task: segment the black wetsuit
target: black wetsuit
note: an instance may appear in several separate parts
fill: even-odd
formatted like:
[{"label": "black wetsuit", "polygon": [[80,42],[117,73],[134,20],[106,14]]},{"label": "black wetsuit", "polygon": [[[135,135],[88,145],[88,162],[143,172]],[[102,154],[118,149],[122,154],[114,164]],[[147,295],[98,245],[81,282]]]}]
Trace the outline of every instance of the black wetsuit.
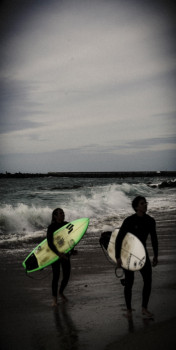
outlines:
[{"label": "black wetsuit", "polygon": [[[63,273],[63,277],[59,291],[60,294],[62,294],[64,290],[67,285],[69,280],[71,267],[70,260],[70,253],[66,254],[67,258],[68,259],[60,259],[53,263],[52,266],[53,273],[52,286],[52,295],[57,298],[58,289],[58,285],[60,274],[60,265],[61,265]],[[55,222],[54,222],[49,225],[47,232],[47,237],[48,245],[52,251],[58,255],[58,251],[56,247],[53,242],[53,233],[60,228],[68,223],[68,222],[59,223]]]},{"label": "black wetsuit", "polygon": [[[128,232],[134,234],[143,244],[146,250],[146,262],[144,266],[140,271],[143,278],[144,284],[142,298],[142,307],[147,308],[148,303],[151,291],[152,279],[152,271],[151,264],[146,247],[146,242],[149,234],[150,234],[154,255],[157,259],[158,253],[158,241],[156,231],[156,226],[155,221],[152,217],[147,214],[141,217],[136,214],[134,214],[125,219],[119,231],[116,241],[116,259],[120,259],[120,254],[121,246],[123,239]],[[125,274],[125,283],[124,292],[127,309],[131,309],[132,288],[134,280],[134,272],[128,270],[124,270]]]}]

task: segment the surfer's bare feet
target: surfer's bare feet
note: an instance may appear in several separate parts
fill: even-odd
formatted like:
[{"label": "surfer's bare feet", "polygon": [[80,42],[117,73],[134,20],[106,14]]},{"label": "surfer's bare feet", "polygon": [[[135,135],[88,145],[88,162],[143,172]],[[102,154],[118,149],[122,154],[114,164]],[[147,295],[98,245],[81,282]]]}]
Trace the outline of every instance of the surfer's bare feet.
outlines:
[{"label": "surfer's bare feet", "polygon": [[149,311],[145,308],[142,308],[142,315],[148,317],[148,318],[152,318],[154,315]]},{"label": "surfer's bare feet", "polygon": [[52,305],[53,307],[57,307],[58,306],[57,299],[56,297],[53,297],[53,301]]},{"label": "surfer's bare feet", "polygon": [[61,298],[63,302],[67,302],[68,300],[66,296],[62,293],[59,293],[59,295]]},{"label": "surfer's bare feet", "polygon": [[132,317],[132,309],[127,309],[127,311],[125,315],[124,315],[127,319],[131,319]]}]

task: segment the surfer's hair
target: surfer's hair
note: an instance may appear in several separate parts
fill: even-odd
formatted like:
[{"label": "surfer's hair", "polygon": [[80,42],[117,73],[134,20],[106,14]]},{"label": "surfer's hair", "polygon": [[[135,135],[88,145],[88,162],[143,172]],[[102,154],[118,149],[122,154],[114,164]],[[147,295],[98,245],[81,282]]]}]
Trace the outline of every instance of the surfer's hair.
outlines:
[{"label": "surfer's hair", "polygon": [[146,198],[142,196],[138,196],[134,198],[132,202],[132,206],[135,211],[136,211],[136,207],[137,208],[140,201],[142,200],[146,202]]},{"label": "surfer's hair", "polygon": [[57,208],[53,210],[52,214],[52,218],[51,222],[56,222],[56,218],[55,218],[57,215],[58,211],[63,212],[63,209],[59,208]]}]

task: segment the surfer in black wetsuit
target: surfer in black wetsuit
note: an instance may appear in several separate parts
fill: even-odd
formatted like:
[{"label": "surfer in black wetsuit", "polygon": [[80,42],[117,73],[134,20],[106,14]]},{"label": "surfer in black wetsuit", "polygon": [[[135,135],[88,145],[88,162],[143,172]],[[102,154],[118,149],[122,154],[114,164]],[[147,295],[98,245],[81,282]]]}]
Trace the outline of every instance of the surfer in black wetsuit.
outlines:
[{"label": "surfer in black wetsuit", "polygon": [[53,302],[53,306],[57,306],[58,285],[60,274],[60,266],[61,264],[63,274],[63,278],[61,282],[61,285],[59,290],[59,294],[64,301],[68,300],[67,299],[63,293],[64,290],[68,283],[70,275],[71,268],[70,259],[71,252],[64,254],[59,252],[54,244],[53,239],[53,233],[60,228],[68,223],[68,222],[64,221],[65,217],[64,211],[60,208],[56,208],[53,212],[52,215],[52,219],[51,223],[48,227],[47,233],[47,237],[48,245],[53,252],[60,257],[59,258],[58,260],[52,264],[53,277],[52,282],[52,290]]},{"label": "surfer in black wetsuit", "polygon": [[[144,266],[140,271],[143,278],[144,283],[142,297],[142,314],[148,317],[152,317],[152,314],[147,310],[150,295],[151,291],[152,281],[152,269],[151,264],[146,247],[146,242],[149,234],[150,234],[154,255],[153,262],[153,266],[156,266],[158,262],[158,241],[156,231],[156,227],[155,220],[150,216],[146,214],[147,210],[147,203],[145,197],[138,196],[132,201],[132,206],[136,213],[126,218],[123,223],[119,231],[116,241],[116,252],[117,266],[120,267],[121,265],[120,252],[123,239],[128,232],[133,234],[140,239],[144,246],[146,250],[146,262]],[[125,274],[125,280],[124,293],[127,309],[127,317],[131,317],[132,315],[131,298],[132,300],[132,288],[134,280],[134,271],[124,270]]]}]

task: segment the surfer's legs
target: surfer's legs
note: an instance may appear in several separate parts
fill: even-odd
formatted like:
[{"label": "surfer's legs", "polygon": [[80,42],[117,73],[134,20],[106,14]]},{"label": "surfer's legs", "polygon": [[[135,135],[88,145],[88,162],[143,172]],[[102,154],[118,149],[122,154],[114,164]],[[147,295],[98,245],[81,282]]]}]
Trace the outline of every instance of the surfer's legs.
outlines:
[{"label": "surfer's legs", "polygon": [[151,292],[152,280],[152,270],[150,261],[148,257],[147,258],[146,263],[142,269],[140,271],[143,278],[144,286],[143,285],[142,302],[142,307],[143,309],[147,309],[148,304]]},{"label": "surfer's legs", "polygon": [[131,312],[132,310],[131,304],[132,294],[132,288],[134,281],[134,272],[127,270],[125,270],[125,282],[124,293],[126,305],[127,306],[127,310]]},{"label": "surfer's legs", "polygon": [[52,294],[54,302],[57,303],[57,297],[58,287],[58,283],[60,275],[60,262],[58,259],[56,262],[52,264],[53,277],[52,282]]},{"label": "surfer's legs", "polygon": [[69,280],[71,268],[70,259],[63,259],[61,262],[62,269],[63,273],[63,277],[59,291],[59,294],[65,299],[66,299],[63,294],[63,292],[67,285]]}]

